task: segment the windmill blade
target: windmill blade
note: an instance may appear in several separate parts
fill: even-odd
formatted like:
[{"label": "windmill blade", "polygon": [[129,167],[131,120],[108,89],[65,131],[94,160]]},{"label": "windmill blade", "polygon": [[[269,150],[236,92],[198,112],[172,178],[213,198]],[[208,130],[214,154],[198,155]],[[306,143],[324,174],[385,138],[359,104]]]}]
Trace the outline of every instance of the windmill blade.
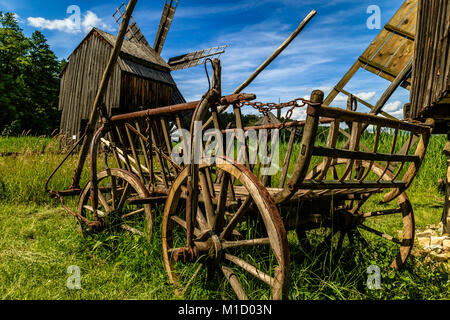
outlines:
[{"label": "windmill blade", "polygon": [[220,46],[208,49],[198,51],[179,56],[175,57],[169,59],[168,63],[172,70],[173,71],[185,69],[193,67],[199,65],[203,63],[205,59],[213,57],[218,58],[224,53],[228,45]]},{"label": "windmill blade", "polygon": [[[144,45],[148,47],[150,47],[150,46],[142,32],[133,17],[131,17],[131,20],[127,30],[127,32],[125,36],[127,40],[139,43]],[[113,15],[113,17],[118,25],[120,25],[123,18],[126,7],[125,3],[123,3],[120,7],[116,9],[116,11]]]},{"label": "windmill blade", "polygon": [[166,0],[163,12],[158,30],[153,48],[158,54],[161,54],[165,41],[175,14],[176,9],[178,5],[179,0],[170,0],[170,2]]}]

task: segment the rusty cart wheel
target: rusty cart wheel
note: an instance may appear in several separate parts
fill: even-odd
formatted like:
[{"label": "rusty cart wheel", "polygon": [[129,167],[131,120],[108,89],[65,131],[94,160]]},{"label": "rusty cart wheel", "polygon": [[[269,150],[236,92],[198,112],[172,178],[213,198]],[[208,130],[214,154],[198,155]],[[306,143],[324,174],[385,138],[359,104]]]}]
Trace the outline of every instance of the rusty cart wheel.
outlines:
[{"label": "rusty cart wheel", "polygon": [[[392,268],[398,269],[403,266],[410,253],[414,243],[414,236],[415,228],[413,210],[408,197],[404,191],[397,198],[397,205],[391,203],[387,209],[387,204],[378,203],[376,206],[370,205],[368,209],[364,206],[369,197],[374,197],[373,193],[361,194],[356,199],[344,200],[333,199],[331,213],[314,227],[298,225],[296,230],[299,242],[306,250],[310,250],[314,247],[319,250],[332,249],[337,253],[346,246],[362,245],[362,248],[368,248],[375,252],[379,249],[371,244],[371,239],[382,238],[388,243],[396,255],[391,264]],[[393,174],[381,166],[369,161],[362,161],[361,165],[377,178],[381,176],[391,179]],[[339,159],[332,165],[339,171],[338,167],[348,163],[343,159]],[[321,164],[311,171],[316,175],[320,174],[321,170]],[[315,246],[311,243],[314,238],[320,240]]]},{"label": "rusty cart wheel", "polygon": [[229,298],[248,299],[284,299],[288,296],[289,254],[286,233],[277,209],[268,192],[252,173],[245,167],[225,159],[224,162],[209,166],[204,164],[199,167],[199,188],[198,207],[194,225],[193,247],[187,246],[186,211],[186,195],[188,175],[188,168],[181,172],[171,188],[165,207],[162,230],[163,256],[166,270],[177,295],[188,298],[194,282],[203,288],[208,286],[219,294],[218,298],[223,298],[224,293]]},{"label": "rusty cart wheel", "polygon": [[124,170],[113,168],[102,171],[97,174],[98,188],[98,196],[97,217],[94,216],[94,212],[91,201],[90,194],[91,182],[88,182],[82,191],[78,204],[78,213],[92,223],[78,219],[79,231],[84,235],[87,233],[108,229],[120,228],[138,235],[144,236],[150,239],[152,231],[152,221],[151,208],[150,204],[142,204],[136,199],[150,197],[146,188],[136,176]]}]

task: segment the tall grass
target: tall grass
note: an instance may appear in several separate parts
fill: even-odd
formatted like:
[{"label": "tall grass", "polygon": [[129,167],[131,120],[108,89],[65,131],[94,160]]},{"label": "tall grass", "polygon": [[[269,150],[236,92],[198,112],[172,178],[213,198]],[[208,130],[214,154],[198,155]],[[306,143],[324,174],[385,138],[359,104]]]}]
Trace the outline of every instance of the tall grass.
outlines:
[{"label": "tall grass", "polygon": [[44,136],[40,137],[30,136],[21,136],[17,137],[0,137],[0,154],[7,153],[29,154],[36,153],[45,153],[56,152],[58,149],[58,141],[53,138]]},{"label": "tall grass", "polygon": [[[58,201],[50,199],[44,189],[45,180],[65,155],[52,153],[42,155],[29,153],[12,157],[0,157],[0,298],[5,299],[178,299],[169,283],[161,258],[161,221],[162,207],[155,208],[154,231],[151,244],[142,238],[126,232],[101,233],[84,239],[77,233],[75,220],[61,209]],[[450,290],[448,271],[445,267],[420,257],[411,257],[402,272],[388,269],[394,250],[382,239],[371,239],[370,248],[360,247],[356,250],[346,249],[338,255],[332,252],[306,251],[300,246],[294,233],[288,233],[291,255],[290,299],[448,299]],[[446,162],[442,152],[447,137],[434,135],[431,140],[424,162],[408,193],[415,211],[416,222],[419,227],[438,222],[442,211],[443,199],[437,188],[437,179],[445,176]],[[233,298],[232,290],[227,283],[216,278],[211,282],[194,282],[187,299]],[[70,185],[76,158],[72,157],[56,176],[51,185],[55,190],[65,189]],[[380,266],[382,273],[382,290],[370,290],[366,287],[367,267],[373,264]],[[82,290],[70,290],[66,288],[67,268],[74,264],[81,268]],[[4,152],[21,151],[26,143],[22,141],[5,141],[0,140]],[[386,220],[389,228],[396,230],[398,223]],[[375,195],[368,205],[377,205],[378,199]],[[256,283],[249,286],[257,288],[261,285],[255,279],[248,278]],[[84,171],[82,181],[86,183],[88,175]],[[77,201],[75,197],[69,203],[73,208]],[[300,148],[295,144],[294,153],[298,154]],[[255,252],[255,264],[259,259]],[[39,138],[35,145],[39,146]]]}]

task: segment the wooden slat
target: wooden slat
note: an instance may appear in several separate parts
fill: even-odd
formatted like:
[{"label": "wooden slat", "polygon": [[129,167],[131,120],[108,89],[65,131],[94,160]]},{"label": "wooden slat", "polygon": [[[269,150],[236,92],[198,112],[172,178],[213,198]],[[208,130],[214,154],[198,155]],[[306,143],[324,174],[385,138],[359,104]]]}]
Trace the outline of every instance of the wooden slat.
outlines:
[{"label": "wooden slat", "polygon": [[[358,58],[360,62],[364,64],[365,66],[366,64],[373,69],[368,70],[374,72],[373,68],[374,69],[377,71],[382,72],[392,77],[392,78],[396,78],[398,74],[384,66],[378,63],[367,59],[361,56],[361,57]],[[393,81],[390,79],[389,79],[389,80]]]},{"label": "wooden slat", "polygon": [[[417,10],[417,0],[406,0],[377,36],[331,92],[324,101],[325,105],[330,105],[339,93],[356,73],[361,68],[374,73],[392,82],[403,69],[406,64],[412,57],[414,48],[414,43],[411,39],[415,37],[415,29]],[[365,102],[361,102],[367,106]]]},{"label": "wooden slat", "polygon": [[317,146],[313,148],[313,155],[318,156],[322,156],[327,157],[348,159],[357,160],[369,160],[378,161],[401,162],[405,161],[408,162],[414,162],[419,160],[419,157],[415,155],[402,155],[392,154],[378,153],[374,153],[359,151],[355,151],[340,149],[329,148]]},{"label": "wooden slat", "polygon": [[405,121],[389,119],[377,116],[371,114],[367,114],[358,112],[353,112],[345,110],[338,108],[334,108],[326,106],[322,106],[318,111],[320,116],[332,118],[338,118],[342,121],[351,122],[358,121],[366,124],[379,125],[389,128],[404,130],[410,131],[416,133],[427,133],[429,130],[429,127],[417,124],[413,124]]},{"label": "wooden slat", "polygon": [[415,35],[412,33],[405,30],[403,30],[388,23],[384,27],[386,30],[392,32],[397,33],[413,41],[415,40]]},{"label": "wooden slat", "polygon": [[299,190],[319,190],[330,189],[328,190],[337,189],[347,189],[351,190],[356,189],[368,189],[379,188],[383,189],[388,188],[398,188],[403,187],[407,184],[402,181],[396,181],[392,182],[388,181],[373,182],[367,181],[362,182],[356,181],[349,181],[341,182],[334,180],[323,180],[319,182],[312,180],[305,180],[298,186]]}]

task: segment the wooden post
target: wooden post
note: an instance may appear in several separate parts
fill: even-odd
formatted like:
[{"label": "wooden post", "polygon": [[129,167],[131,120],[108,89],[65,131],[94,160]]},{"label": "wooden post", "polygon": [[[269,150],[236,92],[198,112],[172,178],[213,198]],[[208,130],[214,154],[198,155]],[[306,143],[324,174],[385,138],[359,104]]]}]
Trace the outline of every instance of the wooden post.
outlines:
[{"label": "wooden post", "polygon": [[307,108],[307,116],[300,148],[300,153],[298,156],[297,162],[291,177],[282,191],[274,195],[273,198],[276,204],[281,204],[290,198],[298,189],[298,187],[303,181],[306,176],[312,155],[319,123],[319,116],[316,111],[321,108],[324,100],[324,93],[320,90],[315,90],[311,93],[310,100],[315,106],[309,105]]},{"label": "wooden post", "polygon": [[286,39],[262,65],[258,67],[252,75],[236,89],[234,93],[239,93],[252,83],[257,76],[269,65],[281,54],[298,35],[304,28],[307,24],[317,13],[315,10],[312,10],[307,16],[300,24],[296,30]]},{"label": "wooden post", "polygon": [[79,184],[83,167],[88,154],[90,143],[92,139],[99,114],[98,109],[104,98],[111,75],[114,67],[118,59],[131,17],[137,2],[137,0],[130,0],[124,15],[119,31],[114,48],[109,60],[101,81],[91,112],[90,118],[86,128],[86,135],[83,141],[73,179],[71,188],[79,188]]},{"label": "wooden post", "polygon": [[448,140],[444,148],[443,152],[444,154],[447,158],[447,170],[445,182],[445,197],[444,208],[442,216],[443,228],[443,234],[450,234],[450,132],[448,135]]},{"label": "wooden post", "polygon": [[[255,78],[275,60],[289,45],[298,35],[310,21],[317,13],[314,9],[307,16],[300,24],[296,30],[281,44],[279,48],[276,49],[272,55],[255,70],[253,74],[236,89],[232,94],[236,94],[240,93],[255,80]],[[203,126],[203,130],[214,120],[210,117]],[[226,110],[229,106],[221,106],[218,110],[219,114]]]}]

